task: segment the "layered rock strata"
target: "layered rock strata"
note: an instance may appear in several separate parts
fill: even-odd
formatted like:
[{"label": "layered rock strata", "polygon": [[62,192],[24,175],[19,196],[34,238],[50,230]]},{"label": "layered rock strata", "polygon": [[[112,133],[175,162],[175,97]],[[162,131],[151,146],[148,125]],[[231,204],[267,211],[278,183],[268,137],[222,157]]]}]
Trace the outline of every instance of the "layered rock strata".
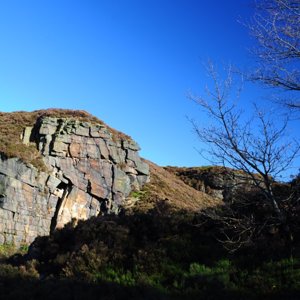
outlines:
[{"label": "layered rock strata", "polygon": [[40,171],[31,165],[27,165],[17,158],[8,159],[2,155],[0,162],[0,243],[30,243],[39,235],[46,235],[56,228],[60,228],[73,219],[87,219],[92,216],[108,213],[118,213],[132,189],[138,190],[149,180],[149,166],[138,156],[139,147],[132,139],[115,137],[111,131],[105,125],[88,123],[66,118],[43,117],[38,119],[34,127],[26,127],[21,137],[25,145],[34,143],[41,154],[48,171],[44,172]]}]

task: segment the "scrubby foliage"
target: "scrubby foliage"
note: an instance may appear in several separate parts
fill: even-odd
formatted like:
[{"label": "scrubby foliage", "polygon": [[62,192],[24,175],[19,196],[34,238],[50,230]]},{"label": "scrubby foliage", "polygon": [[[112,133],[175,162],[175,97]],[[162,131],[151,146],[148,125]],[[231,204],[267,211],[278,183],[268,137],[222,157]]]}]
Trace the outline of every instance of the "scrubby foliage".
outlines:
[{"label": "scrubby foliage", "polygon": [[[279,231],[270,233],[266,228],[256,240],[254,244],[243,245],[235,254],[228,252],[218,240],[223,233],[224,225],[204,215],[171,209],[165,201],[159,203],[146,213],[125,214],[118,216],[103,216],[84,221],[80,221],[76,227],[71,223],[56,231],[49,237],[40,237],[31,246],[28,255],[24,257],[18,256],[11,257],[6,264],[0,266],[0,281],[5,283],[2,287],[2,294],[7,299],[16,299],[20,298],[37,299],[41,296],[45,299],[120,299],[261,299],[279,299],[283,298],[296,299],[300,296],[300,264],[298,239],[293,242],[294,256],[285,252],[285,242]],[[216,208],[216,213],[221,216],[227,213],[220,208]],[[14,287],[18,281],[18,288]]]},{"label": "scrubby foliage", "polygon": [[122,139],[130,139],[130,137],[107,126],[104,122],[93,116],[85,111],[79,110],[55,109],[47,109],[45,110],[39,110],[31,112],[20,111],[9,113],[0,112],[0,154],[8,158],[15,157],[20,158],[23,162],[32,164],[40,170],[45,170],[45,166],[42,160],[40,153],[38,152],[34,143],[27,145],[23,144],[20,137],[22,134],[25,127],[34,125],[39,118],[49,116],[51,117],[75,119],[81,122],[88,122],[92,124],[104,124],[108,128],[115,140]]}]

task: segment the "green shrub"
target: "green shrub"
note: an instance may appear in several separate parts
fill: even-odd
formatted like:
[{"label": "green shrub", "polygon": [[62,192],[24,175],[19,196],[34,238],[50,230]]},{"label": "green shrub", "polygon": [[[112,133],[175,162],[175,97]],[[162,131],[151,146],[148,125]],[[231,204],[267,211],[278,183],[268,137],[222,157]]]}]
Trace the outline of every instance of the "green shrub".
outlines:
[{"label": "green shrub", "polygon": [[6,243],[4,244],[0,244],[0,259],[1,257],[3,258],[8,257],[12,255],[16,252],[16,248],[14,244],[12,243]]},{"label": "green shrub", "polygon": [[[226,253],[212,237],[213,224],[207,222],[203,228],[198,226],[201,220],[188,214],[174,212],[167,214],[156,214],[154,209],[145,214],[138,214],[92,218],[87,221],[80,221],[76,228],[70,224],[55,232],[49,237],[41,237],[36,240],[35,247],[38,251],[38,261],[30,260],[26,263],[21,260],[20,267],[4,266],[0,275],[13,278],[24,278],[25,275],[35,279],[40,273],[43,277],[73,282],[77,281],[84,285],[100,286],[107,285],[135,291],[157,291],[161,294],[172,299],[251,299],[265,298],[280,299],[287,294],[290,299],[298,299],[294,296],[300,293],[300,259],[276,259],[264,254],[258,261],[242,252],[237,252],[233,255]],[[253,257],[258,253],[255,247]]]},{"label": "green shrub", "polygon": [[116,283],[123,286],[135,286],[136,282],[135,278],[131,272],[127,270],[128,271],[125,271],[121,269],[116,269],[109,266],[107,266],[99,272],[98,272],[94,274],[95,278],[95,279],[107,282],[111,282]]}]

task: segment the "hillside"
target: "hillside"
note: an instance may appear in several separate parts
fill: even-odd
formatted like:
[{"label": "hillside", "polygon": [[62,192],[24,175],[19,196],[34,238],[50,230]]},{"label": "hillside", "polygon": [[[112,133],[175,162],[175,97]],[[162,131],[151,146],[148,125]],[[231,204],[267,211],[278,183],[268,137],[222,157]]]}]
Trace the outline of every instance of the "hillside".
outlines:
[{"label": "hillside", "polygon": [[148,161],[141,160],[138,153],[140,147],[130,137],[109,127],[105,123],[84,111],[51,109],[31,112],[0,113],[0,151],[1,155],[0,164],[0,243],[13,243],[17,245],[32,242],[38,235],[46,235],[58,228],[62,227],[73,219],[80,220],[85,220],[93,216],[102,215],[109,213],[118,213],[123,210],[147,211],[160,203],[164,203],[176,210],[183,209],[195,212],[208,207],[220,205],[222,201],[186,184],[173,174]]},{"label": "hillside", "polygon": [[234,199],[246,193],[254,192],[258,192],[254,185],[251,177],[243,172],[239,170],[235,170],[227,167],[215,166],[193,167],[173,167],[169,166],[164,169],[175,175],[188,185],[193,188],[197,190],[205,193],[216,199],[222,200],[226,202],[234,201]]},{"label": "hillside", "polygon": [[196,189],[186,183],[173,173],[164,168],[157,165],[150,161],[146,161],[150,167],[151,181],[145,185],[141,194],[136,197],[140,199],[135,204],[134,209],[138,211],[146,211],[152,208],[160,202],[164,203],[175,210],[181,209],[193,212],[198,212],[203,209],[224,204],[223,201],[215,197],[213,197],[202,191]]},{"label": "hillside", "polygon": [[274,194],[286,216],[286,220],[279,220],[261,192],[252,185],[251,179],[240,171],[219,167],[195,167],[191,168],[169,167],[163,168],[139,156],[139,146],[130,137],[113,129],[86,112],[53,109],[31,112],[0,113],[0,153],[0,298],[11,299],[156,299],[300,299],[300,239],[299,178],[288,184],[275,184]]}]

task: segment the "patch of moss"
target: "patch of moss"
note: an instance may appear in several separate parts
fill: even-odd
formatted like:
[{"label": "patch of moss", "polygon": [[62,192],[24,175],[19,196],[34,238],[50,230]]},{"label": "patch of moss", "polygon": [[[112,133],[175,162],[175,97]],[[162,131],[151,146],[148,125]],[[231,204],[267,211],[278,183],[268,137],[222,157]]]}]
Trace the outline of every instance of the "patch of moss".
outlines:
[{"label": "patch of moss", "polygon": [[147,192],[146,190],[143,190],[139,191],[132,191],[130,195],[131,196],[134,198],[140,199],[145,196],[145,195]]},{"label": "patch of moss", "polygon": [[0,244],[0,258],[7,258],[13,255],[14,254],[19,254],[23,255],[27,253],[29,248],[29,245],[25,244],[20,245],[20,247],[18,248],[12,243],[7,243],[3,244]]}]

